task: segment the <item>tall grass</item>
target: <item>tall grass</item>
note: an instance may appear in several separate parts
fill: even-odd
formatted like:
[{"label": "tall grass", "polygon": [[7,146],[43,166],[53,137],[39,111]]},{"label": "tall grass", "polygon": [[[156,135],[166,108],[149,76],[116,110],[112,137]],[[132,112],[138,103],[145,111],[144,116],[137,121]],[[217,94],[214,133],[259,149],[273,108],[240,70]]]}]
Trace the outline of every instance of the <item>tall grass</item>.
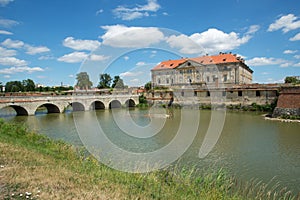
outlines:
[{"label": "tall grass", "polygon": [[299,199],[286,190],[278,191],[276,187],[269,189],[266,185],[254,181],[244,184],[240,183],[234,178],[228,175],[225,170],[221,169],[217,171],[209,170],[199,172],[196,168],[192,169],[181,168],[177,166],[163,170],[142,174],[133,174],[117,171],[99,163],[97,160],[90,156],[86,155],[85,149],[79,149],[72,146],[61,141],[54,141],[45,136],[34,133],[28,130],[25,126],[7,123],[0,119],[0,199],[23,199],[27,197],[34,199]]}]

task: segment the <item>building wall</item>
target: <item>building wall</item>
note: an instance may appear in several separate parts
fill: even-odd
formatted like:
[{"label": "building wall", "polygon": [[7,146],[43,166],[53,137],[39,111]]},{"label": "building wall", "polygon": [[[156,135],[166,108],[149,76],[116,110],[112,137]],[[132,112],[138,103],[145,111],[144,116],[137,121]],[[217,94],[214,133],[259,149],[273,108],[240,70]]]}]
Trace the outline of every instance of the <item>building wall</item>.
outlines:
[{"label": "building wall", "polygon": [[153,86],[168,86],[168,87],[176,85],[200,84],[206,83],[207,84],[212,84],[218,87],[220,83],[225,85],[244,84],[248,84],[252,83],[252,73],[246,69],[243,63],[226,63],[226,64],[202,66],[201,67],[197,66],[197,67],[190,66],[185,68],[171,69],[153,70],[151,71],[152,75],[152,82]]}]

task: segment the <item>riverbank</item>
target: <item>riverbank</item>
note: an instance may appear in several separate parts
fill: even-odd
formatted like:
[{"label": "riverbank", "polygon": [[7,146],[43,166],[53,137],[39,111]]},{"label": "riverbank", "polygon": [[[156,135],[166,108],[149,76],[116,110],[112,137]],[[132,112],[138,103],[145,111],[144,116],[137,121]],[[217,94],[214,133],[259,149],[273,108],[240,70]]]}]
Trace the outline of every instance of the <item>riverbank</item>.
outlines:
[{"label": "riverbank", "polygon": [[[179,169],[165,170],[144,174],[131,174],[117,171],[100,164],[94,158],[85,156],[83,149],[76,149],[75,147],[59,141],[54,141],[44,136],[29,132],[26,127],[19,125],[7,123],[0,119],[0,199],[26,199],[26,197],[34,199],[250,199],[250,197],[257,197],[257,199],[277,199],[277,197],[286,197],[281,199],[290,199],[291,194],[286,192],[279,194],[272,191],[267,191],[264,186],[258,187],[253,183],[245,184],[241,186],[236,179],[230,177],[222,170],[214,172],[208,170],[200,175],[194,176],[195,172]],[[254,193],[255,188],[258,190]]]}]

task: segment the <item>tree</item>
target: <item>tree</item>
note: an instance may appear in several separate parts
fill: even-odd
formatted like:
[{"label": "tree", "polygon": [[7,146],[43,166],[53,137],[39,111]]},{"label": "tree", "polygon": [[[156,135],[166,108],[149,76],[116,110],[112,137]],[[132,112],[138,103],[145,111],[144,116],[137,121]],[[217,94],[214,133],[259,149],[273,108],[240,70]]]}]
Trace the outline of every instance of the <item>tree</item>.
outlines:
[{"label": "tree", "polygon": [[22,83],[24,90],[25,91],[35,91],[35,84],[33,80],[29,79],[25,80],[23,80]]},{"label": "tree", "polygon": [[92,87],[93,83],[90,81],[89,76],[87,73],[88,72],[81,72],[75,76],[78,76],[76,77],[77,81],[76,86],[80,88],[81,89],[90,89]]},{"label": "tree", "polygon": [[11,81],[7,82],[5,86],[6,92],[17,92],[21,91],[22,92],[24,91],[24,87],[21,81]]},{"label": "tree", "polygon": [[104,74],[100,74],[100,79],[99,83],[97,87],[100,89],[106,88],[110,88],[111,83],[112,79],[110,75],[106,73]]},{"label": "tree", "polygon": [[300,79],[299,81],[296,77],[292,76],[289,76],[291,77],[286,77],[285,79],[285,83],[292,83],[296,84],[300,83]]},{"label": "tree", "polygon": [[147,91],[150,90],[152,88],[152,84],[150,80],[149,82],[146,83],[144,87],[146,91],[147,89]]},{"label": "tree", "polygon": [[121,76],[114,76],[114,79],[112,84],[112,88],[124,88],[125,86],[124,87],[124,82],[122,78],[119,77]]}]

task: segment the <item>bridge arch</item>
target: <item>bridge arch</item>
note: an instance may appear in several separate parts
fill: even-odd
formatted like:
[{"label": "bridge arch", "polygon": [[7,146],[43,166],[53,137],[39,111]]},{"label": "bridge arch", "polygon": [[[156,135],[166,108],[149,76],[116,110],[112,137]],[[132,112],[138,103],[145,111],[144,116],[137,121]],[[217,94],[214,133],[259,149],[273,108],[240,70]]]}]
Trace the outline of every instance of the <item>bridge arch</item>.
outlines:
[{"label": "bridge arch", "polygon": [[[25,116],[29,115],[28,111],[23,107],[18,105],[10,105],[5,107],[10,107],[14,109],[16,113],[17,116]],[[2,109],[6,108],[4,107],[2,108],[0,109]]]},{"label": "bridge arch", "polygon": [[127,101],[126,99],[125,106],[128,107],[135,107],[136,105],[135,101],[132,99],[128,99]]},{"label": "bridge arch", "polygon": [[109,109],[120,108],[122,107],[121,102],[118,100],[112,100],[109,104]]},{"label": "bridge arch", "polygon": [[91,110],[98,110],[105,109],[105,104],[101,101],[95,100],[97,101],[92,102],[91,107],[90,105]]},{"label": "bridge arch", "polygon": [[60,113],[60,110],[58,106],[54,104],[50,103],[46,103],[41,105],[36,109],[35,113],[36,111],[37,113],[37,109],[43,107],[45,107],[47,110],[48,115],[50,113]]},{"label": "bridge arch", "polygon": [[73,111],[85,111],[85,108],[83,104],[79,102],[74,102],[70,103],[71,106]]}]

